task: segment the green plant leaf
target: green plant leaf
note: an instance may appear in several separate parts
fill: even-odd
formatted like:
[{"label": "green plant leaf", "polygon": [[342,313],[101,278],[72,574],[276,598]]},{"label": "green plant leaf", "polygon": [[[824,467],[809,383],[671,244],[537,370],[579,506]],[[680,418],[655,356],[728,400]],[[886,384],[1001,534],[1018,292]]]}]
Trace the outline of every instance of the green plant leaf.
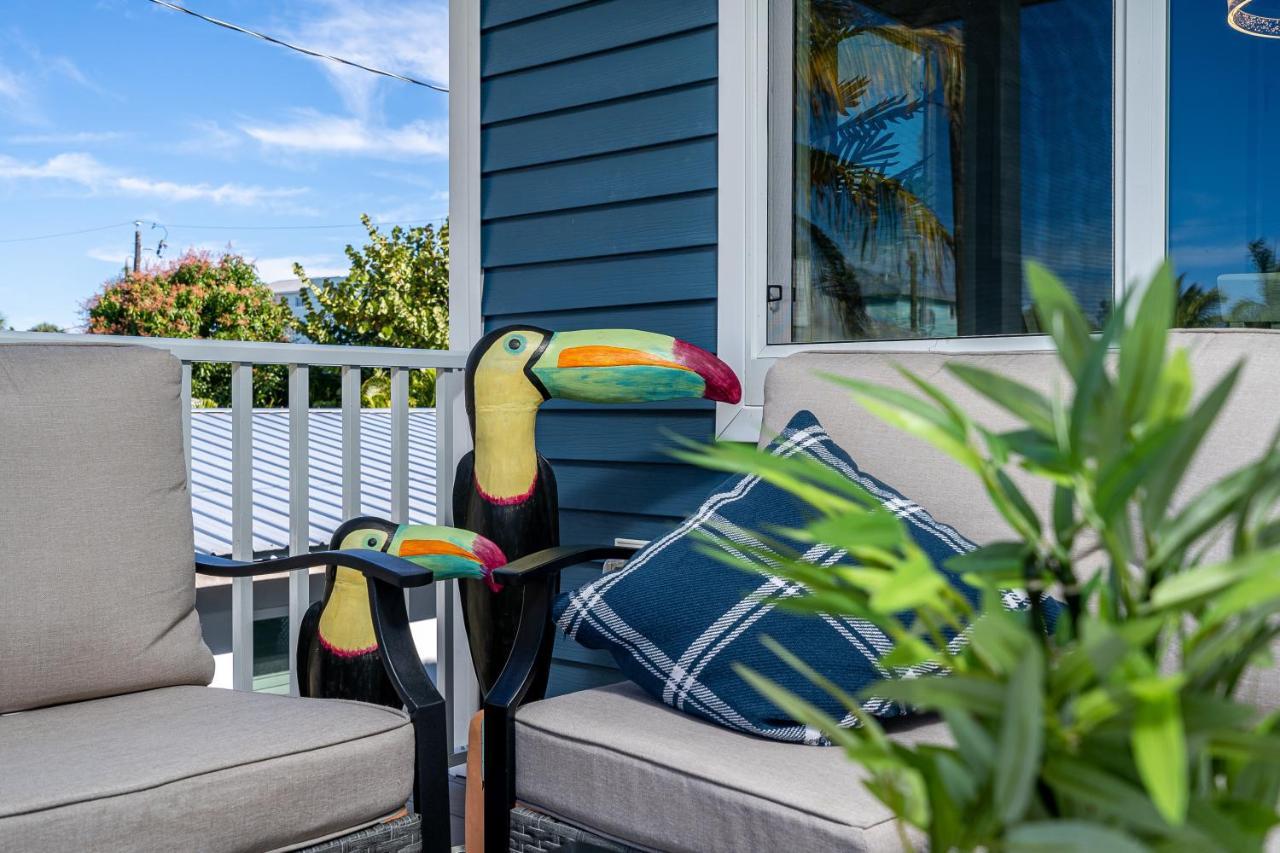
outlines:
[{"label": "green plant leaf", "polygon": [[1031,547],[1020,541],[1003,541],[981,546],[972,551],[949,558],[944,565],[947,569],[957,574],[973,574],[1022,577],[1026,562],[1033,552]]},{"label": "green plant leaf", "polygon": [[1143,500],[1141,506],[1143,522],[1148,529],[1156,529],[1165,516],[1169,504],[1191,461],[1235,386],[1242,366],[1238,363],[1223,377],[1185,419],[1178,423],[1176,433],[1159,455],[1161,464],[1154,468],[1143,484]]},{"label": "green plant leaf", "polygon": [[1069,819],[1025,823],[1012,828],[1007,835],[1007,845],[1005,849],[1010,853],[1105,853],[1146,853],[1147,848],[1131,836],[1113,828],[1081,820]]},{"label": "green plant leaf", "polygon": [[901,679],[877,682],[866,689],[863,694],[877,696],[924,710],[944,711],[950,709],[957,709],[970,712],[980,717],[999,716],[1002,710],[1004,694],[999,683],[992,680],[971,676],[954,675],[950,676],[929,676],[912,679]]},{"label": "green plant leaf", "polygon": [[1265,551],[1251,554],[1223,562],[1197,566],[1163,580],[1153,588],[1149,601],[1149,608],[1154,611],[1188,608],[1201,603],[1209,597],[1216,595],[1245,578],[1256,574],[1273,570],[1280,559],[1280,551]]},{"label": "green plant leaf", "polygon": [[1047,436],[1053,436],[1055,432],[1054,418],[1051,404],[1045,396],[1032,387],[1003,375],[963,362],[953,361],[947,363],[947,369],[966,384],[1020,419],[1035,432]]},{"label": "green plant leaf", "polygon": [[1144,790],[1096,765],[1064,755],[1055,755],[1047,760],[1043,773],[1045,781],[1061,796],[1065,796],[1124,826],[1144,833],[1169,834],[1173,828],[1161,815]]},{"label": "green plant leaf", "polygon": [[1041,327],[1048,332],[1055,342],[1059,356],[1071,375],[1078,378],[1085,364],[1090,347],[1089,327],[1076,301],[1060,280],[1046,268],[1032,260],[1025,263],[1025,278]]},{"label": "green plant leaf", "polygon": [[1188,768],[1185,734],[1182,722],[1177,680],[1152,679],[1150,689],[1136,689],[1138,702],[1134,717],[1131,739],[1134,758],[1140,777],[1158,811],[1172,825],[1181,826],[1186,818],[1189,794]]},{"label": "green plant leaf", "polygon": [[1031,803],[1042,754],[1044,734],[1043,657],[1038,646],[1028,644],[1026,652],[1008,678],[1003,699],[993,798],[1001,819],[1007,824],[1015,823],[1026,813]]},{"label": "green plant leaf", "polygon": [[1148,420],[1148,408],[1155,394],[1160,388],[1159,381],[1164,367],[1164,354],[1169,328],[1172,322],[1177,291],[1170,264],[1166,261],[1143,291],[1132,324],[1120,342],[1117,375],[1117,386],[1124,410],[1126,423],[1132,424]]},{"label": "green plant leaf", "polygon": [[978,780],[985,780],[993,768],[996,754],[996,747],[994,739],[969,711],[958,708],[949,708],[941,711],[941,715],[954,739],[957,749]]}]

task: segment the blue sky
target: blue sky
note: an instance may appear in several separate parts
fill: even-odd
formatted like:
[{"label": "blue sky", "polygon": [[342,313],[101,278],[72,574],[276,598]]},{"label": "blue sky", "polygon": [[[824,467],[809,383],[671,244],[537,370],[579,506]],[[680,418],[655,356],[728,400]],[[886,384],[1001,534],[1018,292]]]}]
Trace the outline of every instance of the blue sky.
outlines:
[{"label": "blue sky", "polygon": [[[139,0],[7,0],[0,36],[0,311],[19,330],[44,320],[72,328],[81,324],[80,307],[132,254],[133,220],[141,219],[148,258],[168,227],[168,258],[188,248],[236,251],[256,261],[264,280],[287,278],[294,260],[316,275],[344,272],[343,246],[361,238],[360,213],[388,222],[439,221],[447,212],[447,95],[303,56]],[[447,83],[447,13],[445,0],[276,0],[190,0],[183,5],[311,47],[421,79]],[[98,227],[91,233],[40,240],[23,238]]]}]

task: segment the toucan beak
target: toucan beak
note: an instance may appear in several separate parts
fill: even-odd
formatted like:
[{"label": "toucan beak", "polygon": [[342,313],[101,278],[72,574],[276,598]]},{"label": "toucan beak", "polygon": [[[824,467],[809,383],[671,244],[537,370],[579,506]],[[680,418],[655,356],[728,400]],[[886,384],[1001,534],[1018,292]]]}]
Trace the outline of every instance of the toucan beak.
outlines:
[{"label": "toucan beak", "polygon": [[740,382],[730,367],[714,355],[700,348],[669,336],[635,330],[614,329],[561,332],[552,335],[530,369],[549,397],[592,402],[640,402],[699,397],[721,402],[736,403],[741,399]]},{"label": "toucan beak", "polygon": [[455,528],[432,525],[400,525],[386,548],[388,553],[401,557],[432,571],[437,579],[471,578],[484,580],[491,590],[498,591],[502,587],[492,579],[492,570],[506,564],[507,560],[501,549],[493,542],[478,534]]}]

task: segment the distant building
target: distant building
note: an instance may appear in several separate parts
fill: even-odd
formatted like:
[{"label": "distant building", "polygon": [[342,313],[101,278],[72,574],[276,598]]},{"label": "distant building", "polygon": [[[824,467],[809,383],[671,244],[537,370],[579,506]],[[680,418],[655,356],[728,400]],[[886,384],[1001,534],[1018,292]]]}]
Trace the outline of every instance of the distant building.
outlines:
[{"label": "distant building", "polygon": [[[303,285],[298,277],[271,282],[267,284],[277,298],[281,299],[290,309],[296,318],[300,320],[305,319],[307,311],[307,301],[301,292]],[[312,279],[313,283],[318,286],[324,286],[338,283],[344,280],[345,276],[329,276]],[[295,338],[300,342],[307,342],[308,338],[298,333]]]}]

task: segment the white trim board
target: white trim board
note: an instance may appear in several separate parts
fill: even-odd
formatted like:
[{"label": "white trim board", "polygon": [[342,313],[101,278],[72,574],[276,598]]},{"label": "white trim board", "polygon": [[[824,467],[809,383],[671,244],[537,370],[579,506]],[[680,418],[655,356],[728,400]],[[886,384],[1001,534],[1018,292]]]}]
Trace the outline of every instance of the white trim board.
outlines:
[{"label": "white trim board", "polygon": [[[449,77],[450,339],[450,349],[468,352],[482,335],[483,272],[481,262],[481,42],[480,3],[475,0],[449,0]],[[437,623],[437,686],[446,701],[446,717],[451,754],[466,749],[470,718],[481,702],[479,687],[470,658],[456,581],[435,584]],[[452,475],[463,455],[471,449],[471,438],[463,401],[461,373],[455,372],[438,378],[437,391],[439,408],[450,415],[437,424],[437,440],[451,448],[446,470],[438,472],[437,523],[451,523]]]},{"label": "white trim board", "polygon": [[[769,345],[765,336],[768,273],[769,99],[769,0],[719,0],[717,349],[720,356],[744,379],[744,399],[739,405],[717,404],[716,436],[723,440],[756,441],[762,414],[764,381],[769,368],[779,359],[796,351],[838,351],[917,350],[950,352],[1035,351],[1047,348],[1042,336],[1002,336],[899,341],[877,341],[811,345]],[[1116,0],[1114,26],[1115,84],[1114,105],[1115,293],[1150,275],[1166,255],[1167,242],[1167,193],[1168,0]]]}]

